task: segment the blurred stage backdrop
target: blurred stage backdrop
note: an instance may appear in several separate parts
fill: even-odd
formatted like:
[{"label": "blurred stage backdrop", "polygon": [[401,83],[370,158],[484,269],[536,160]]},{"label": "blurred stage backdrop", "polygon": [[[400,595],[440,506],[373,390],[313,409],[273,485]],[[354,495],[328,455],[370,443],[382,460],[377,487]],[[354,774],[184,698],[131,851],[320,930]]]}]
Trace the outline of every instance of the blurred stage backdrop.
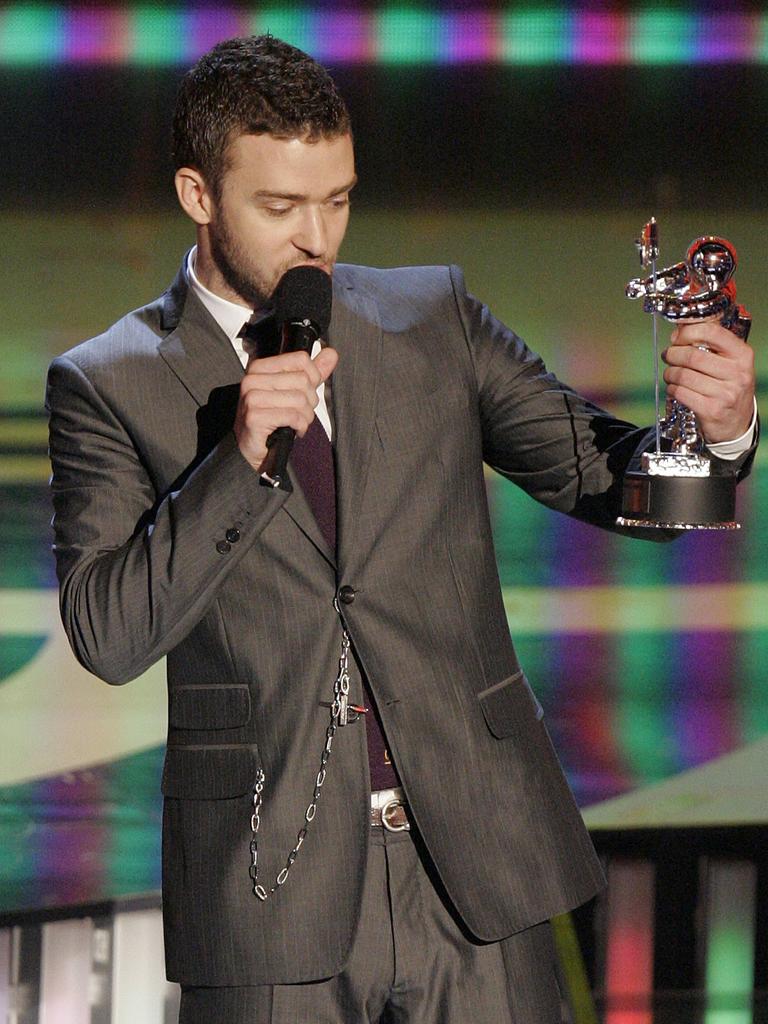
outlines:
[{"label": "blurred stage backdrop", "polygon": [[[640,272],[632,240],[652,213],[660,221],[661,265],[681,259],[692,238],[712,232],[729,238],[739,251],[738,294],[753,314],[761,393],[765,401],[768,78],[768,13],[751,4],[628,5],[388,4],[343,0],[301,5],[5,4],[0,7],[0,89],[4,143],[0,151],[0,719],[0,908],[4,911],[147,892],[159,887],[159,781],[165,725],[163,666],[123,688],[108,688],[76,666],[60,630],[50,540],[43,386],[49,359],[164,290],[193,234],[174,203],[169,148],[169,118],[180,71],[219,38],[268,30],[306,49],[331,67],[352,109],[360,175],[343,259],[380,265],[456,262],[464,267],[470,288],[544,356],[561,378],[625,417],[649,422],[653,413],[650,319],[623,297],[624,283]],[[588,528],[539,507],[500,478],[488,477],[500,571],[512,633],[578,800],[596,832],[733,826],[758,836],[768,820],[768,702],[765,697],[768,614],[768,480],[763,453],[740,495],[741,532],[691,534],[670,545],[642,544]],[[762,874],[747,886],[748,919],[723,924],[726,951],[735,965],[752,963],[743,985],[766,986],[766,911],[753,897],[766,886]],[[733,1010],[709,1021],[750,1021]]]}]

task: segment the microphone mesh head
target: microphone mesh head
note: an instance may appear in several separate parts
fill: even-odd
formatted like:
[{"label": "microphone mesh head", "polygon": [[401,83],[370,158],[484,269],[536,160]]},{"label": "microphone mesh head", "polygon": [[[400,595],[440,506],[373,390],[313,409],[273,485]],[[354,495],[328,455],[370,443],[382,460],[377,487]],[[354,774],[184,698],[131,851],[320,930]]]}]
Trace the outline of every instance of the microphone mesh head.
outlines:
[{"label": "microphone mesh head", "polygon": [[278,282],[273,295],[275,318],[279,324],[296,320],[308,319],[317,326],[319,335],[324,335],[330,323],[332,300],[332,288],[330,275],[317,267],[307,266],[300,266],[288,270]]}]

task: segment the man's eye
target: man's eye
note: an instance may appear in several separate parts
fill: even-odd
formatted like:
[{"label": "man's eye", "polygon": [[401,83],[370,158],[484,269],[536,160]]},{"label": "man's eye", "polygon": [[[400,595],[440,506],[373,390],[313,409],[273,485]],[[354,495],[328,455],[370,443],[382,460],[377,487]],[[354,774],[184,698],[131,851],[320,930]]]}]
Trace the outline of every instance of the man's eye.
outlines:
[{"label": "man's eye", "polygon": [[330,205],[332,209],[341,209],[349,205],[349,195],[340,196],[334,197],[330,200]]},{"label": "man's eye", "polygon": [[286,215],[289,211],[291,207],[284,207],[268,206],[264,208],[269,216],[278,218]]}]

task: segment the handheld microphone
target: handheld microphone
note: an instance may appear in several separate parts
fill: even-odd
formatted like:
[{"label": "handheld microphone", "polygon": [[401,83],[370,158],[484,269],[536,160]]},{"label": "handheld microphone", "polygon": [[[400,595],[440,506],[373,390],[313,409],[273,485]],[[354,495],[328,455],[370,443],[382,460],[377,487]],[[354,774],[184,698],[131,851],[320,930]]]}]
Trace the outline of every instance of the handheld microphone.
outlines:
[{"label": "handheld microphone", "polygon": [[[332,291],[331,279],[327,273],[314,266],[300,266],[288,270],[277,284],[273,297],[275,319],[281,336],[279,353],[298,351],[311,352],[314,343],[327,331],[331,319]],[[259,478],[262,485],[291,491],[291,486],[287,476],[287,464],[296,435],[292,428],[286,426],[278,428],[269,435],[266,441],[268,452]]]}]

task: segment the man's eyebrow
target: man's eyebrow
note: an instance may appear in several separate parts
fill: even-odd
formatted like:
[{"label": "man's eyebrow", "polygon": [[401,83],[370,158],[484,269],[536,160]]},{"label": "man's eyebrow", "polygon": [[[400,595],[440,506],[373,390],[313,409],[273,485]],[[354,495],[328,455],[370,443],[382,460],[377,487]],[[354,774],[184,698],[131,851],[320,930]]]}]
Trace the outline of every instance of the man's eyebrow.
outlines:
[{"label": "man's eyebrow", "polygon": [[327,198],[331,198],[334,196],[343,194],[352,190],[357,183],[358,179],[356,173],[349,182],[340,188],[330,192]]},{"label": "man's eyebrow", "polygon": [[[282,199],[292,201],[302,201],[307,198],[305,194],[277,191],[264,189],[254,191],[253,196],[256,199]],[[358,179],[356,174],[350,182],[338,188],[334,188],[325,198],[331,198],[335,196],[343,194],[351,190],[356,184]]]}]

